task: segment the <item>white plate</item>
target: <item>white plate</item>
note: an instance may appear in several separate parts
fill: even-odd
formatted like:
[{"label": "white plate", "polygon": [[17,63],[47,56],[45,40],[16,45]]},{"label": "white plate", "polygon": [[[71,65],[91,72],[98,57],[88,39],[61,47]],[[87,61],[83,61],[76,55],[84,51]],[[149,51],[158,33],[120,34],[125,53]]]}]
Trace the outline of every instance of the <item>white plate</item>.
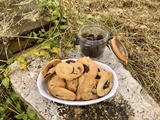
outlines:
[{"label": "white plate", "polygon": [[[37,81],[38,91],[39,89],[40,94],[46,98],[55,102],[68,105],[81,106],[87,105],[94,104],[98,103],[102,101],[111,99],[114,95],[115,94],[118,87],[118,81],[116,73],[108,66],[105,64],[95,61],[97,65],[101,67],[105,70],[113,73],[114,79],[114,83],[112,88],[110,92],[105,96],[97,99],[85,101],[72,101],[62,100],[54,97],[48,92],[47,87],[47,82],[42,82],[42,75],[40,71]],[[66,59],[69,60],[75,60],[75,61],[78,59]],[[62,62],[64,62],[67,60],[62,60]]]}]

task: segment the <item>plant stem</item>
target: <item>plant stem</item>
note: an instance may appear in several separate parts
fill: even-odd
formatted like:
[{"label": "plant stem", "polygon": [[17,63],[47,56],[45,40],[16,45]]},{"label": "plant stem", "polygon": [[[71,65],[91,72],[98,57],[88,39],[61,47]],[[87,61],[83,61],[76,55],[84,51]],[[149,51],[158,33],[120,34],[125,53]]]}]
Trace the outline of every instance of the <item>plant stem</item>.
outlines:
[{"label": "plant stem", "polygon": [[0,62],[8,62],[5,60],[0,60]]},{"label": "plant stem", "polygon": [[22,36],[10,35],[1,35],[0,33],[0,37],[5,37],[18,38],[22,38],[35,39],[42,39],[43,40],[45,38],[34,37]]},{"label": "plant stem", "polygon": [[7,109],[17,114],[20,114],[18,112],[11,108],[5,105],[0,103],[0,106],[7,107]]}]

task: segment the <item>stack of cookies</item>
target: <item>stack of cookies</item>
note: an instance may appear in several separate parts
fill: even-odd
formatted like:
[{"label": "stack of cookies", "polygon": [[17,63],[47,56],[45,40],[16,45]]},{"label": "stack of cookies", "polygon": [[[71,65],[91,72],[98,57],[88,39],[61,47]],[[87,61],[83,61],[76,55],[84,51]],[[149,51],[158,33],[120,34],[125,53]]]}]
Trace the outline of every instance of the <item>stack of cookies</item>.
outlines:
[{"label": "stack of cookies", "polygon": [[88,57],[82,57],[75,60],[77,61],[72,60],[68,60],[64,62],[58,59],[55,59],[51,61],[44,66],[42,70],[43,81],[47,81],[47,87],[50,94],[59,99],[74,101],[90,100],[105,96],[109,93],[113,86],[113,76],[112,72],[105,71],[105,70],[96,64],[93,60]]}]

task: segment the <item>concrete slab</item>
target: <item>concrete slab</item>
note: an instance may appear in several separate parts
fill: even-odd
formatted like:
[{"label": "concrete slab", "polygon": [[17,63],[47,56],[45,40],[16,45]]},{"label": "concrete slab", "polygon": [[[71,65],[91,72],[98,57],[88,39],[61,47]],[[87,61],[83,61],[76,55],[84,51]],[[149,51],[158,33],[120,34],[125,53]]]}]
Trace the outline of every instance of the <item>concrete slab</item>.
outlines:
[{"label": "concrete slab", "polygon": [[[26,54],[25,55],[27,59],[28,64],[26,70],[20,70],[18,67],[18,62],[14,62],[10,67],[12,69],[9,76],[11,82],[14,89],[20,96],[23,100],[31,106],[42,119],[47,120],[104,120],[156,120],[160,120],[160,108],[158,105],[145,91],[124,67],[111,51],[106,47],[104,54],[99,58],[94,60],[104,63],[111,67],[116,73],[118,77],[119,83],[118,91],[114,97],[111,101],[104,101],[100,103],[93,105],[85,106],[81,107],[75,106],[71,106],[59,104],[49,100],[41,96],[37,88],[36,83],[37,78],[39,73],[44,65],[49,61],[43,58],[33,56]],[[79,51],[72,50],[68,53],[69,58],[77,58],[81,56]]]}]

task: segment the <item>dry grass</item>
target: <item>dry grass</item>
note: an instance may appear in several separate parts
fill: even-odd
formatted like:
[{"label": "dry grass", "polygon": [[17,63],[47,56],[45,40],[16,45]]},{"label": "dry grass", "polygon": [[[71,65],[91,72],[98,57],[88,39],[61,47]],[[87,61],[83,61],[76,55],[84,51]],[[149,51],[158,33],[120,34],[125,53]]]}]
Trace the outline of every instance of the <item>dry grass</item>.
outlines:
[{"label": "dry grass", "polygon": [[99,18],[100,22],[96,22],[92,19],[85,21],[85,24],[98,24],[103,25],[111,31],[113,35],[119,37],[125,44],[128,50],[129,54],[129,65],[124,65],[132,74],[135,79],[139,82],[154,99],[160,105],[160,66],[160,2],[157,0],[146,0],[144,1],[140,0],[134,1],[136,0],[71,0],[68,2],[65,0],[59,0],[63,6],[63,10],[67,11],[69,18],[69,22],[71,26],[70,31],[71,32],[75,31],[81,27],[81,25],[76,24],[76,20],[80,19],[85,20],[86,14],[90,14],[94,16],[94,18]]}]

